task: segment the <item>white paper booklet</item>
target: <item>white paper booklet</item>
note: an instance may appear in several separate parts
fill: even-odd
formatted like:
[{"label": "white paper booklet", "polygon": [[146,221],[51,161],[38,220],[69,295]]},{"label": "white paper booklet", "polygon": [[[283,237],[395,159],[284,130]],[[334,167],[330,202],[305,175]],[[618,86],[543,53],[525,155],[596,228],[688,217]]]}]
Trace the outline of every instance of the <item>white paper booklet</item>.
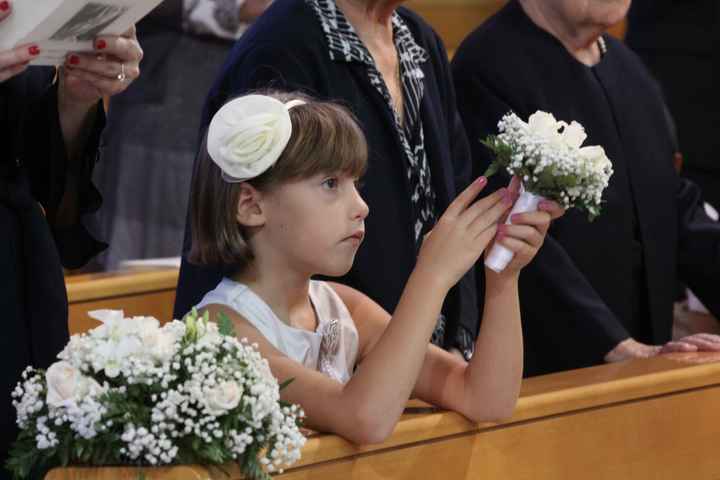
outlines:
[{"label": "white paper booklet", "polygon": [[0,50],[6,50],[22,44],[30,43],[37,44],[41,54],[30,63],[34,65],[58,65],[63,63],[67,54],[71,52],[91,51],[93,47],[93,39],[99,35],[120,35],[156,7],[163,0],[14,0],[12,4],[12,13],[0,25]]}]

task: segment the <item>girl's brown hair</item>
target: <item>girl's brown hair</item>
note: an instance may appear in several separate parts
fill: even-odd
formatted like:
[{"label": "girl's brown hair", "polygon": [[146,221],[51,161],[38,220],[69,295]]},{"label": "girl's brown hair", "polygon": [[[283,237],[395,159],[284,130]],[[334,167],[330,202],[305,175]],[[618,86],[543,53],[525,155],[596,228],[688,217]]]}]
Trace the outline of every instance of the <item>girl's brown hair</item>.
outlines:
[{"label": "girl's brown hair", "polygon": [[[273,91],[256,93],[273,97],[284,103],[299,98],[307,103],[289,109],[292,126],[291,138],[275,165],[261,175],[246,182],[262,192],[288,181],[302,179],[325,173],[340,173],[359,178],[363,175],[367,166],[367,146],[365,137],[354,116],[347,108],[335,103],[318,101],[299,93],[282,93]],[[243,227],[235,220],[241,183],[230,183],[223,180],[220,169],[212,160],[207,152],[207,131],[199,154],[198,165],[191,185],[191,218],[192,246],[188,256],[190,262],[201,265],[220,265],[241,270],[254,258],[243,234]]]}]

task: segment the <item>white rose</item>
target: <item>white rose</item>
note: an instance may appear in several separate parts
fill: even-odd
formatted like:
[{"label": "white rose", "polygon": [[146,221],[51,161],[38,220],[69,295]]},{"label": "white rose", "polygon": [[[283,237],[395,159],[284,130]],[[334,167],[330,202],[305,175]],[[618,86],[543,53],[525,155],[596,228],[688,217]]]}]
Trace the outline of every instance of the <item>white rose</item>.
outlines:
[{"label": "white rose", "polygon": [[176,352],[176,337],[173,333],[159,329],[151,329],[140,333],[140,337],[143,349],[148,355],[162,362],[168,361]]},{"label": "white rose", "polygon": [[289,141],[292,130],[291,120],[286,106],[276,99],[260,95],[247,95],[228,102],[215,114],[208,129],[207,148],[209,155],[225,174],[235,180],[240,181],[256,177],[274,165]]},{"label": "white rose", "polygon": [[580,148],[583,143],[586,139],[587,135],[583,126],[577,122],[573,120],[569,125],[565,124],[562,134],[562,138],[566,145],[572,148],[576,149]]},{"label": "white rose", "polygon": [[81,372],[68,362],[60,361],[51,365],[46,372],[47,393],[46,400],[47,404],[52,407],[61,407],[75,404],[77,400],[89,394],[96,395],[104,391],[103,387],[93,379],[88,377],[83,376]]},{"label": "white rose", "polygon": [[559,130],[561,125],[552,114],[542,111],[537,111],[529,117],[528,124],[530,132],[541,137],[542,138],[551,140],[559,137]]},{"label": "white rose", "polygon": [[211,413],[217,416],[221,415],[237,407],[241,399],[243,392],[243,388],[233,381],[225,381],[206,392],[206,406]]},{"label": "white rose", "polygon": [[589,164],[592,171],[597,172],[601,172],[610,167],[611,167],[611,163],[604,150],[601,146],[589,146],[580,148],[578,152],[582,159]]}]

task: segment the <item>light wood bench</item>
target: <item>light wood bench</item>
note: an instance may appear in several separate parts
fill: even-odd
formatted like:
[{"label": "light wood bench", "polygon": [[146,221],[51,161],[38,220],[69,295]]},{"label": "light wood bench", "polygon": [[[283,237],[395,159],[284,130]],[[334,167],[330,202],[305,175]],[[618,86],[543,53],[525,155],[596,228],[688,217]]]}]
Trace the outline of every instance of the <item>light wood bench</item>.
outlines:
[{"label": "light wood bench", "polygon": [[88,317],[87,312],[99,309],[123,309],[127,317],[140,315],[153,316],[164,322],[171,320],[173,311],[178,274],[178,269],[155,269],[81,275],[75,275],[66,277],[69,306],[69,329],[71,334],[83,332],[98,325],[98,322]]},{"label": "light wood bench", "polygon": [[[720,356],[709,354],[685,354],[674,356],[607,365],[528,379],[523,382],[522,394],[513,418],[503,423],[476,425],[456,413],[436,411],[431,407],[414,401],[403,416],[390,439],[379,445],[357,447],[334,435],[316,435],[308,440],[299,464],[277,478],[283,480],[359,480],[416,479],[591,480],[624,479],[642,480],[717,479],[720,472],[720,457],[716,451],[717,436],[720,431],[720,369]],[[135,469],[94,469],[70,468],[56,470],[47,475],[46,480],[122,480],[139,478]],[[223,473],[198,467],[175,467],[163,469],[145,469],[147,480],[226,479]],[[241,478],[236,467],[230,467],[230,479]]]}]

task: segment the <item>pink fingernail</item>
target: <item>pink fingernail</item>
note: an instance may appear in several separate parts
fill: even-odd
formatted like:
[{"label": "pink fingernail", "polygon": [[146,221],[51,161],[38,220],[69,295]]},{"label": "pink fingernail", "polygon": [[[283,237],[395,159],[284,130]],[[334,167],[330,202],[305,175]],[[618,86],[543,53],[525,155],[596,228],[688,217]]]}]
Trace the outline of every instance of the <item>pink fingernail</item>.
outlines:
[{"label": "pink fingernail", "polygon": [[78,65],[80,61],[80,59],[79,57],[75,55],[71,55],[68,60],[68,62],[72,65]]},{"label": "pink fingernail", "polygon": [[477,179],[477,183],[480,185],[487,183],[487,178],[483,176],[482,176]]},{"label": "pink fingernail", "polygon": [[514,214],[510,216],[510,219],[512,223],[517,223],[521,218],[521,214]]},{"label": "pink fingernail", "polygon": [[28,51],[30,55],[35,56],[39,55],[40,51],[39,47],[35,45],[28,47]]},{"label": "pink fingernail", "polygon": [[99,50],[105,49],[107,46],[106,40],[100,39],[96,41],[96,48]]}]

